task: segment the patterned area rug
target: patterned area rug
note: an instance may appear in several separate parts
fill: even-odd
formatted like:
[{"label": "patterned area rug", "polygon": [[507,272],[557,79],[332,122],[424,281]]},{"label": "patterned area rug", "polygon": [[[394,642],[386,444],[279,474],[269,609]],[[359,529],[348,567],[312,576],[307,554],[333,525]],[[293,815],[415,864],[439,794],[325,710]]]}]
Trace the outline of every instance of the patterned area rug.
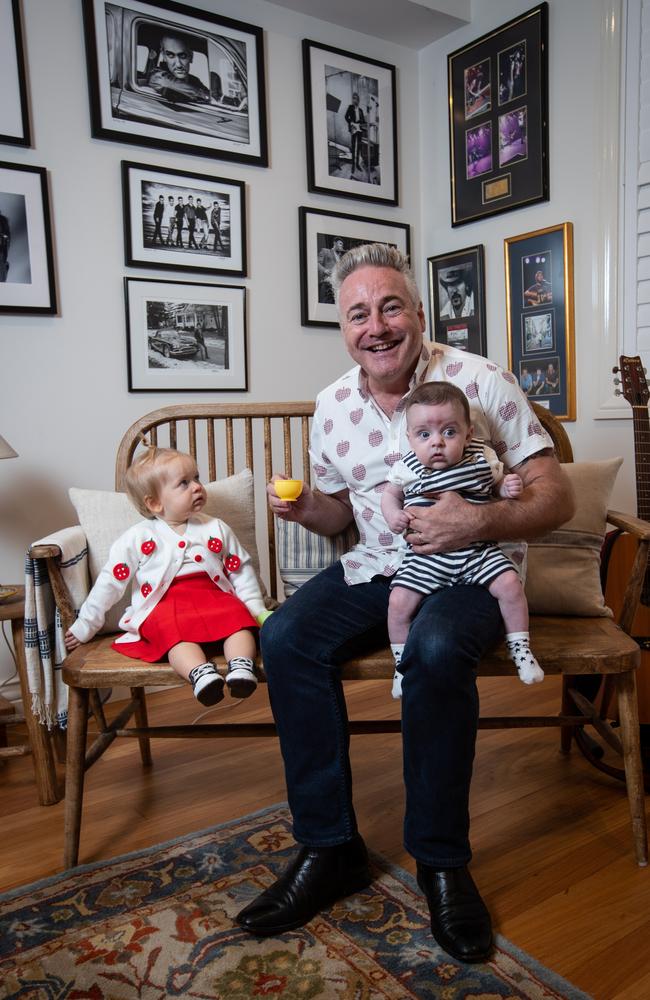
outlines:
[{"label": "patterned area rug", "polygon": [[39,1000],[161,1000],[180,996],[189,1000],[316,1000],[398,1000],[440,998],[444,1000],[589,1000],[584,994],[500,938],[493,960],[482,966],[464,966],[437,948],[430,934],[427,908],[412,876],[373,855],[376,879],[367,890],[340,902],[303,928],[272,939],[254,940],[236,927],[233,915],[273,880],[295,850],[286,807],[279,805],[236,821],[139,852],[81,868],[0,896],[0,997]]}]

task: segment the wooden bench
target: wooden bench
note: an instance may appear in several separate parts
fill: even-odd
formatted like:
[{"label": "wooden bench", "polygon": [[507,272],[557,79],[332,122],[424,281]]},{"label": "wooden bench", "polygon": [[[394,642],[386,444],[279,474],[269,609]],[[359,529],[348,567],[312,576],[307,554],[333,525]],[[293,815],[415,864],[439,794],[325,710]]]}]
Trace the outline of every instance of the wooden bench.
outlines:
[{"label": "wooden bench", "polygon": [[[648,856],[635,677],[640,658],[639,648],[629,634],[642,585],[650,541],[650,525],[631,516],[610,512],[608,521],[639,538],[637,556],[628,584],[619,625],[609,618],[531,617],[532,645],[545,673],[564,675],[563,702],[558,716],[480,718],[481,728],[562,726],[562,746],[568,750],[574,730],[591,722],[619,750],[624,764],[636,861],[645,866]],[[266,506],[265,486],[274,471],[310,481],[308,445],[313,403],[184,404],[156,410],[140,419],[126,433],[117,452],[115,489],[123,490],[124,475],[144,433],[155,443],[188,451],[197,458],[204,482],[217,480],[247,468],[253,470],[257,509],[256,525],[263,577],[271,597],[283,596],[276,562],[276,525]],[[150,737],[274,735],[273,724],[218,723],[185,727],[149,727],[144,688],[177,685],[179,679],[167,664],[141,664],[110,650],[112,636],[101,636],[75,650],[64,662],[63,677],[69,688],[65,808],[65,867],[77,864],[85,773],[119,735],[138,739],[143,764],[151,763]],[[615,731],[583,696],[573,693],[572,678],[587,674],[611,675],[618,699],[619,728]],[[52,587],[66,627],[75,617],[59,568],[60,551],[56,545],[35,545],[30,556],[46,560]],[[346,679],[376,679],[388,684],[394,669],[389,649],[347,662],[342,675]],[[535,406],[537,416],[552,436],[560,462],[572,462],[571,446],[563,427],[543,407]],[[131,689],[131,702],[107,723],[97,691],[121,685]],[[502,646],[480,662],[480,676],[511,676],[519,684],[514,667]],[[399,731],[398,720],[350,722],[351,733],[383,733]],[[87,723],[90,707],[101,730],[91,746],[87,747]]]}]

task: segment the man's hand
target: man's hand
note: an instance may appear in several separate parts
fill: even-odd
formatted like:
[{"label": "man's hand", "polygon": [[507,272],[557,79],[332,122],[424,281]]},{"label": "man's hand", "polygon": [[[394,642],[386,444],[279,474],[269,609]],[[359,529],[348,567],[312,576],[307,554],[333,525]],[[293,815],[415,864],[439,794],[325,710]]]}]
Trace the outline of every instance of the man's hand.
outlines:
[{"label": "man's hand", "polygon": [[345,529],[353,519],[353,514],[348,491],[344,490],[333,494],[325,494],[312,489],[304,481],[302,493],[296,501],[280,500],[275,491],[274,484],[276,480],[289,478],[282,474],[273,473],[271,481],[267,485],[267,499],[272,513],[283,520],[296,522],[315,533],[326,536],[334,535]]},{"label": "man's hand", "polygon": [[548,451],[538,454],[519,464],[515,470],[521,478],[524,489],[516,501],[505,499],[482,504],[473,504],[450,492],[438,494],[438,501],[431,507],[411,507],[411,530],[404,536],[417,554],[428,554],[458,549],[476,542],[527,539],[534,538],[563,524],[572,517],[575,511],[575,502],[570,485],[556,458]]}]

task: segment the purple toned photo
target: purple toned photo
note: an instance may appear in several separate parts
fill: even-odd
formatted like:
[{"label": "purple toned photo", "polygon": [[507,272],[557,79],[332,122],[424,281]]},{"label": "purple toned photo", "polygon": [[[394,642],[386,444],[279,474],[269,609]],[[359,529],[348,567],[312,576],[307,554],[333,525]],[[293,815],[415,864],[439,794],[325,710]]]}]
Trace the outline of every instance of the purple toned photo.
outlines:
[{"label": "purple toned photo", "polygon": [[499,167],[508,164],[527,159],[528,154],[527,131],[527,109],[523,107],[500,116],[499,121]]},{"label": "purple toned photo", "polygon": [[468,179],[474,178],[492,170],[492,132],[490,122],[466,131],[466,167]]}]

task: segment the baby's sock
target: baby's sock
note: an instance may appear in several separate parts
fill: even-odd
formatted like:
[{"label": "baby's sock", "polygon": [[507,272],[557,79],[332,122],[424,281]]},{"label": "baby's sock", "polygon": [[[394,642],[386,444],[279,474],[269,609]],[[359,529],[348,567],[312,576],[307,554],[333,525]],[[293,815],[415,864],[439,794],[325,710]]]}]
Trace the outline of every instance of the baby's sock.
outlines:
[{"label": "baby's sock", "polygon": [[217,704],[223,697],[224,682],[212,662],[207,662],[192,669],[189,674],[189,680],[193,688],[194,695],[201,704],[207,707]]},{"label": "baby's sock", "polygon": [[257,679],[254,670],[254,663],[252,659],[248,657],[237,656],[232,658],[228,663],[226,679],[226,683],[232,697],[245,698],[251,695],[255,691],[257,684]]},{"label": "baby's sock", "polygon": [[523,683],[530,684],[541,682],[545,676],[530,648],[530,641],[529,632],[515,632],[506,635],[505,640],[509,655],[517,668],[519,676]]},{"label": "baby's sock", "polygon": [[405,643],[391,643],[390,647],[395,660],[395,670],[392,685],[392,697],[397,700],[401,698],[402,694],[402,682],[403,676],[399,669],[404,648]]}]

